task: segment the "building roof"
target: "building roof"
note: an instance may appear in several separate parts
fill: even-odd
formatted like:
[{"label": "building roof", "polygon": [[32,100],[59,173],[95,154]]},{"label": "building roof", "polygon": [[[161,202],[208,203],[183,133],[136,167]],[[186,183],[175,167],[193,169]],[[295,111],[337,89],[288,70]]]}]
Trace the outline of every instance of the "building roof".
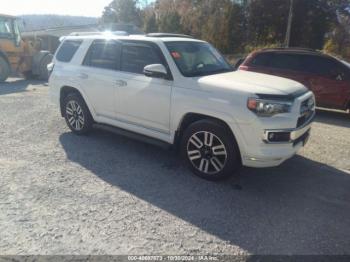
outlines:
[{"label": "building roof", "polygon": [[5,14],[1,14],[0,12],[0,17],[3,17],[15,19],[18,17],[14,16]]},{"label": "building roof", "polygon": [[99,32],[99,29],[97,24],[93,24],[89,25],[71,26],[58,27],[39,30],[28,31],[22,32],[23,37],[34,36],[52,36],[59,37],[66,36],[74,32]]}]

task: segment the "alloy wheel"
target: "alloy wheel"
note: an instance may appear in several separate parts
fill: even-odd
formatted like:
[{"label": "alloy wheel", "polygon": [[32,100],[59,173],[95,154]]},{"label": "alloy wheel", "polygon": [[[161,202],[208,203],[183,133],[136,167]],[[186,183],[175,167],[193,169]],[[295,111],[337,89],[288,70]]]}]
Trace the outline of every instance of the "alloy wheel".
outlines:
[{"label": "alloy wheel", "polygon": [[73,129],[77,131],[79,131],[83,129],[84,128],[85,120],[84,114],[82,109],[80,105],[75,101],[71,100],[73,101],[69,101],[66,106],[66,114],[68,122]]},{"label": "alloy wheel", "polygon": [[206,131],[201,131],[192,135],[189,139],[187,145],[187,155],[190,161],[195,168],[201,172],[206,173],[204,174],[214,175],[222,171],[226,164],[227,160],[227,151],[225,146],[223,142],[214,134],[210,132]]}]

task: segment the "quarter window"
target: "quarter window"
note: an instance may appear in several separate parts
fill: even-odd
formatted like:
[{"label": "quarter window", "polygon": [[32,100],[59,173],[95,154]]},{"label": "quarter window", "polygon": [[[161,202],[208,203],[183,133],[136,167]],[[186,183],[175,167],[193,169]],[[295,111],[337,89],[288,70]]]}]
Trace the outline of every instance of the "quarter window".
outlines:
[{"label": "quarter window", "polygon": [[65,62],[70,62],[78,49],[82,42],[83,41],[77,40],[66,40],[61,46],[56,56],[56,58],[58,61]]},{"label": "quarter window", "polygon": [[12,27],[12,23],[10,19],[2,18],[0,18],[0,38],[4,37],[8,38],[12,37],[13,32]]},{"label": "quarter window", "polygon": [[155,49],[150,46],[141,44],[124,44],[122,50],[122,55],[121,70],[127,72],[135,73],[139,74],[143,74],[143,70],[145,66],[152,64],[163,64],[161,59]]},{"label": "quarter window", "polygon": [[91,46],[85,59],[83,63],[84,65],[94,67],[106,69],[117,70],[119,69],[120,55],[120,44],[115,41],[95,41]]}]

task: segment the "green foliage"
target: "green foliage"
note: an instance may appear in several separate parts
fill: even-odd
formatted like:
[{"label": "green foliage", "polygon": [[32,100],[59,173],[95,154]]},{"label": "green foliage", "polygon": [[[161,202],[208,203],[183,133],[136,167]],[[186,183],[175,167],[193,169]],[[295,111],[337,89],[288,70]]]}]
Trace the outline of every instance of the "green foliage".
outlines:
[{"label": "green foliage", "polygon": [[339,14],[338,22],[335,26],[334,30],[332,32],[329,36],[324,46],[324,51],[333,54],[338,55],[349,61],[350,59],[350,15],[345,13],[344,13],[340,15]]},{"label": "green foliage", "polygon": [[127,24],[131,23],[136,25],[140,25],[141,21],[140,15],[140,11],[137,7],[137,1],[135,0],[113,0],[105,9],[102,16],[102,23],[106,24],[113,23],[123,23]]},{"label": "green foliage", "polygon": [[181,22],[181,18],[179,14],[175,11],[169,11],[161,16],[158,21],[159,27],[159,31],[164,32],[178,33],[182,33],[183,32]]},{"label": "green foliage", "polygon": [[244,49],[244,53],[248,54],[254,51],[260,50],[261,49],[274,48],[283,47],[283,44],[281,43],[271,43],[273,44],[257,45],[246,45]]},{"label": "green foliage", "polygon": [[147,33],[151,33],[158,32],[158,26],[157,21],[155,15],[156,14],[152,14],[148,16],[145,16],[144,19],[144,24],[143,28],[146,34]]},{"label": "green foliage", "polygon": [[[141,25],[145,32],[156,32],[181,33],[188,34],[208,41],[225,53],[245,53],[259,48],[280,46],[284,43],[290,6],[290,0],[157,0],[153,1],[141,0],[114,0],[105,10],[102,20],[106,22],[114,22],[133,23],[137,25]],[[341,24],[339,17],[350,17],[349,0],[294,0],[294,8],[291,35],[291,46],[307,47],[317,49],[324,49],[347,56],[349,42],[345,36],[349,33],[350,24]]]}]

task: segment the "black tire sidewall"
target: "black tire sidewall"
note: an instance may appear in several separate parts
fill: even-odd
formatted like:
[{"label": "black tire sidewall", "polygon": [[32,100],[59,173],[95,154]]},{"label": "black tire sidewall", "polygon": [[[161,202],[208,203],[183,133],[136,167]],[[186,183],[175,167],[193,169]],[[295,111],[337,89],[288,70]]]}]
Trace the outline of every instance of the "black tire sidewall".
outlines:
[{"label": "black tire sidewall", "polygon": [[[81,94],[74,93],[70,93],[64,100],[64,117],[67,124],[73,133],[80,135],[84,135],[90,132],[92,128],[93,121],[89,110],[84,100],[80,95]],[[82,129],[81,130],[77,130],[72,127],[69,122],[66,113],[66,108],[67,104],[72,101],[75,101],[81,108],[83,112],[84,118],[84,125]]]},{"label": "black tire sidewall", "polygon": [[3,71],[2,75],[0,70],[0,82],[2,82],[6,81],[6,80],[9,76],[11,72],[11,67],[10,69],[9,65],[5,59],[1,56],[0,57],[0,67],[1,67]]},{"label": "black tire sidewall", "polygon": [[48,64],[50,64],[53,58],[54,57],[50,54],[48,54],[41,60],[39,69],[40,73],[38,77],[38,79],[47,81],[49,77],[49,73],[47,67]]},{"label": "black tire sidewall", "polygon": [[[210,120],[201,120],[190,125],[185,131],[182,138],[181,145],[181,155],[184,160],[194,174],[204,179],[212,181],[216,181],[226,179],[235,174],[235,171],[240,167],[239,154],[239,149],[237,145],[236,141],[234,137],[227,128],[220,124]],[[187,147],[188,141],[192,135],[201,131],[207,131],[212,133],[216,135],[224,144],[226,148],[227,154],[227,160],[225,166],[219,173],[212,175],[203,173],[194,167],[188,156],[187,151]]]}]

